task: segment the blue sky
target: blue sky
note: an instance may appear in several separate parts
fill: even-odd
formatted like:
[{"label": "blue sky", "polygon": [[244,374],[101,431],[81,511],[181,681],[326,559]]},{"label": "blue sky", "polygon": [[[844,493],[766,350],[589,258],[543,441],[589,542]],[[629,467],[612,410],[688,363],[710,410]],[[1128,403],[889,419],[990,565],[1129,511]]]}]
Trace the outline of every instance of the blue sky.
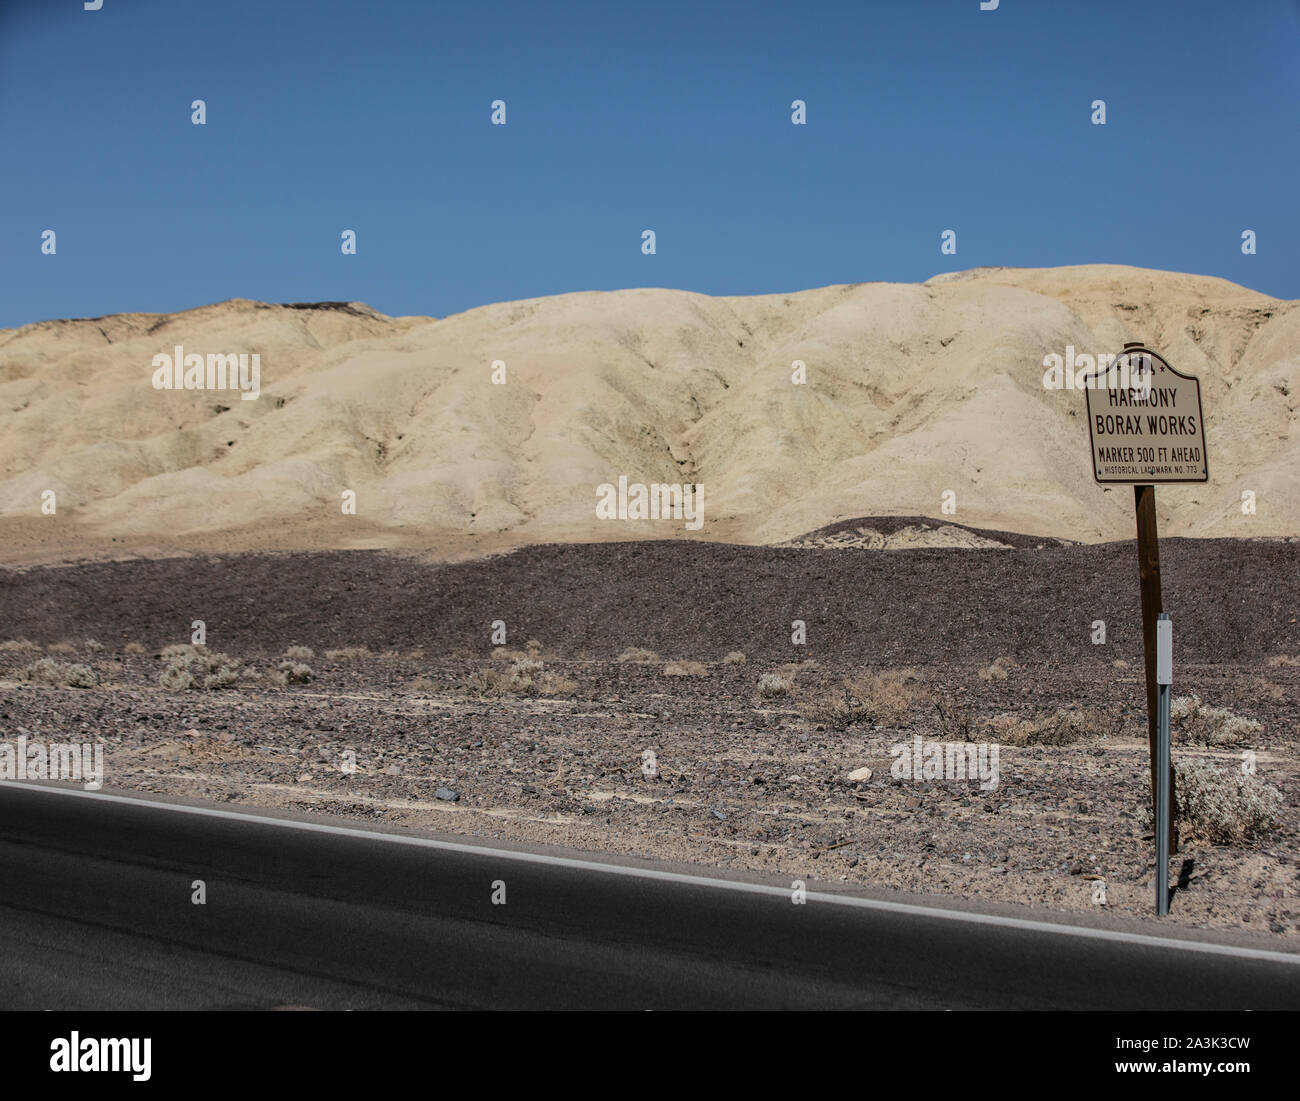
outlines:
[{"label": "blue sky", "polygon": [[[1300,8],[1294,0],[1147,3],[1005,0],[988,13],[974,0],[825,3],[438,3],[433,0],[104,0],[102,11],[83,12],[81,0],[0,0],[0,327],[59,317],[179,310],[236,296],[275,301],[361,300],[386,313],[444,315],[489,302],[582,290],[659,285],[716,294],[781,293],[839,282],[924,280],[938,272],[985,265],[1044,266],[1107,261],[1217,275],[1279,297],[1300,298]],[[1257,256],[1240,253],[1242,229],[1258,233]],[[807,126],[791,125],[792,100],[807,101]],[[190,102],[206,100],[207,125],[191,125]],[[492,100],[507,102],[507,125],[490,125]],[[340,253],[342,230],[358,232],[357,255]],[[57,231],[57,255],[41,255],[42,230]],[[940,254],[943,230],[957,231],[957,255]],[[1091,125],[1091,102],[1106,100],[1107,125]],[[642,255],[641,232],[656,231],[657,255]]]}]

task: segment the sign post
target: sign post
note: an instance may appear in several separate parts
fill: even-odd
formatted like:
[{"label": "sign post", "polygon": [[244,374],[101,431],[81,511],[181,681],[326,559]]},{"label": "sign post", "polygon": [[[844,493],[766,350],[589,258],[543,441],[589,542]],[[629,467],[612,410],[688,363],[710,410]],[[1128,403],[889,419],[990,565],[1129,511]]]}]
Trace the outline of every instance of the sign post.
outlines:
[{"label": "sign post", "polygon": [[[1158,690],[1156,674],[1157,650],[1157,622],[1163,611],[1157,523],[1155,505],[1155,487],[1151,485],[1134,485],[1138,559],[1147,705],[1151,788],[1153,807],[1158,785],[1157,738],[1157,718]],[[1174,852],[1178,850],[1176,838],[1169,837]]]},{"label": "sign post", "polygon": [[[1157,625],[1163,612],[1154,485],[1166,483],[1205,483],[1209,478],[1199,380],[1176,370],[1141,342],[1128,342],[1119,356],[1105,357],[1110,361],[1084,380],[1094,478],[1100,484],[1133,484],[1134,494],[1148,714],[1149,757],[1153,815],[1161,832],[1157,797],[1163,781],[1173,802],[1172,763],[1159,761],[1159,695],[1157,671]],[[1177,852],[1177,838],[1170,820],[1164,839],[1171,852]]]},{"label": "sign post", "polygon": [[1156,880],[1156,913],[1162,916],[1169,912],[1169,861],[1172,836],[1172,775],[1170,733],[1170,688],[1172,681],[1172,624],[1169,615],[1162,612],[1157,620],[1157,677],[1159,698],[1158,705],[1158,782],[1156,798],[1155,833],[1157,857]]}]

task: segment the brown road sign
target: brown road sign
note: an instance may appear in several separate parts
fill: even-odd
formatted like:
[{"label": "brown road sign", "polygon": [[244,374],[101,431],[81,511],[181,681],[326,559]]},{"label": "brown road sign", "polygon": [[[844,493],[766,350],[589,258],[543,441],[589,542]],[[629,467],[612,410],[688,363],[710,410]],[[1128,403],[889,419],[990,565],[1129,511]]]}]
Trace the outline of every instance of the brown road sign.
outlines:
[{"label": "brown road sign", "polygon": [[1127,345],[1110,368],[1100,368],[1084,381],[1095,480],[1100,483],[1130,483],[1148,485],[1163,483],[1193,483],[1209,481],[1199,380],[1174,369],[1159,355],[1141,346]]}]

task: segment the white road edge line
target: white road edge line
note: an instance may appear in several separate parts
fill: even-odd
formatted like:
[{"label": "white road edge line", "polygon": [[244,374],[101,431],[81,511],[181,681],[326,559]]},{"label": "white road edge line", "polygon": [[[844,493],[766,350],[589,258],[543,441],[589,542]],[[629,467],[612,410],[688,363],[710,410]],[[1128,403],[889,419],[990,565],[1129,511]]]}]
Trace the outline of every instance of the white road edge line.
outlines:
[{"label": "white road edge line", "polygon": [[[0,787],[135,806],[153,810],[212,817],[311,832],[430,848],[445,851],[702,887],[789,898],[792,891],[788,888],[534,853],[505,850],[414,836],[407,836],[202,807],[190,806],[82,790],[47,787],[20,781],[0,780]],[[810,891],[804,895],[808,901],[967,923],[1131,944],[1151,948],[1171,949],[1298,965],[1300,953],[1289,953],[1039,921]]]}]

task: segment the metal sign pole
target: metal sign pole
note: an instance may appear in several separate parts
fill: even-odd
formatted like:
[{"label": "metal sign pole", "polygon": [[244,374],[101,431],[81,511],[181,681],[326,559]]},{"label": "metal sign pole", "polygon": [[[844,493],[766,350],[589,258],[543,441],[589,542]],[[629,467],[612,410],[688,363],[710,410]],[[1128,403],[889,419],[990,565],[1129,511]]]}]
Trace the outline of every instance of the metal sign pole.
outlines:
[{"label": "metal sign pole", "polygon": [[1157,621],[1157,648],[1156,677],[1158,688],[1157,774],[1155,834],[1156,832],[1156,913],[1165,916],[1169,910],[1169,867],[1172,807],[1172,775],[1170,735],[1170,694],[1172,679],[1172,623],[1168,614],[1161,612]]}]

